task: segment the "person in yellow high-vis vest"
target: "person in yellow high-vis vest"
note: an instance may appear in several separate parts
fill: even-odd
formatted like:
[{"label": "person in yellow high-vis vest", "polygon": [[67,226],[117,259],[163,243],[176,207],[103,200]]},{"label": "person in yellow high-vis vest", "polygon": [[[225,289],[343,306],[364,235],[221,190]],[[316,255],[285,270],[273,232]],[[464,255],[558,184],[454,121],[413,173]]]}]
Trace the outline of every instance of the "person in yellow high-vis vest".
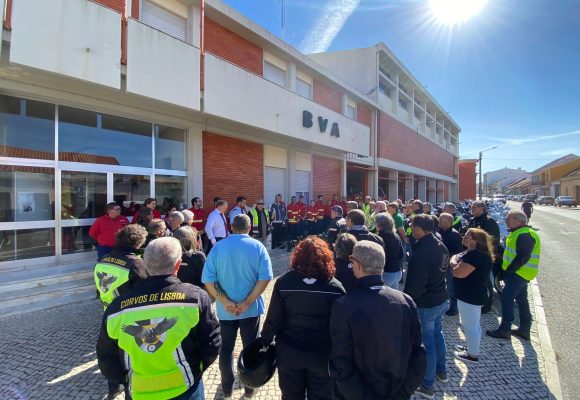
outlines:
[{"label": "person in yellow high-vis vest", "polygon": [[[500,276],[505,282],[505,286],[501,294],[502,314],[502,320],[498,329],[486,332],[488,336],[504,339],[510,339],[514,335],[529,341],[532,318],[528,301],[528,283],[537,276],[540,259],[540,238],[536,232],[527,225],[527,218],[523,211],[509,211],[505,220],[510,233],[507,237]],[[514,319],[513,301],[517,301],[519,313],[519,328],[511,330],[511,326]]]}]

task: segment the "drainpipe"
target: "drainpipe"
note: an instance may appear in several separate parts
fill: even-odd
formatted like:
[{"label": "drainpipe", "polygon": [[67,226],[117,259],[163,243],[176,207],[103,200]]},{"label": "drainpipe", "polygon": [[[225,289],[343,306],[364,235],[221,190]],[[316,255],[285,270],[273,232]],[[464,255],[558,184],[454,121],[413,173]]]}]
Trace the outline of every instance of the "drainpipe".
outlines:
[{"label": "drainpipe", "polygon": [[128,24],[128,1],[124,1],[123,4],[121,24],[121,48],[122,52],[121,57],[121,65],[127,65],[127,34],[128,28],[127,30]]},{"label": "drainpipe", "polygon": [[203,93],[204,89],[204,69],[205,71],[204,64],[205,47],[204,32],[204,12],[205,2],[204,0],[200,0],[200,89]]}]

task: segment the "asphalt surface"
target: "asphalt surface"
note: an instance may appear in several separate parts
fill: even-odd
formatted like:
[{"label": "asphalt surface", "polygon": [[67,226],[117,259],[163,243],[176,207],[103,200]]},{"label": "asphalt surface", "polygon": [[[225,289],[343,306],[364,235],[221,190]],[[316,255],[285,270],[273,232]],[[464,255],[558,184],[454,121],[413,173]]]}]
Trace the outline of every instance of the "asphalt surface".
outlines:
[{"label": "asphalt surface", "polygon": [[[580,310],[580,292],[578,284],[580,280],[579,262],[580,258],[580,207],[575,208],[544,206],[534,206],[534,211],[530,222],[533,227],[537,228],[542,242],[541,249],[541,262],[538,280],[551,339],[556,355],[563,394],[566,400],[578,399],[580,391],[580,380],[577,375],[580,370],[580,322],[578,318],[578,310]],[[514,208],[519,207],[520,203],[509,203]]]}]

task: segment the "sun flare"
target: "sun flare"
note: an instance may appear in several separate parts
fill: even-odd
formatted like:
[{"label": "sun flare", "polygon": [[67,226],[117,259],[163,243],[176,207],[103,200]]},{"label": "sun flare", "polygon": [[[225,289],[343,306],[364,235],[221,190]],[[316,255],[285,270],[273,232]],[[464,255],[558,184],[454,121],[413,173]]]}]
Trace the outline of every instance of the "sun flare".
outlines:
[{"label": "sun flare", "polygon": [[428,0],[432,12],[437,21],[445,25],[453,25],[463,23],[478,14],[486,4],[488,0]]}]

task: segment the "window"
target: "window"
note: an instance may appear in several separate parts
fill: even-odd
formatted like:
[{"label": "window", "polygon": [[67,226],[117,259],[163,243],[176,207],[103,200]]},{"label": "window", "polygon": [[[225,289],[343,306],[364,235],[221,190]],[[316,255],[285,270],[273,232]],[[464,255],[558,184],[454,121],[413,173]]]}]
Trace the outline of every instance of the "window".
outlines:
[{"label": "window", "polygon": [[59,110],[59,159],[62,161],[142,167],[152,168],[152,142],[151,137],[152,127],[150,123],[73,108],[61,106]]},{"label": "window", "polygon": [[143,204],[146,199],[150,197],[151,188],[150,187],[150,176],[114,174],[113,197],[114,201],[121,206],[122,215],[129,216],[133,216],[139,207],[135,206]]},{"label": "window", "polygon": [[147,0],[142,1],[142,7],[140,21],[158,30],[183,41],[186,41],[186,30],[187,20],[179,15],[173,13]]},{"label": "window", "polygon": [[5,96],[0,96],[0,156],[50,160],[54,160],[54,130],[55,106],[51,104]]},{"label": "window", "polygon": [[52,227],[47,229],[30,229],[16,230],[0,231],[0,262],[7,261],[11,261],[41,257],[54,256],[54,234],[55,230]]},{"label": "window", "polygon": [[422,114],[420,110],[416,107],[414,107],[414,117],[419,120],[421,119]]},{"label": "window", "polygon": [[99,217],[105,215],[105,210],[104,206],[107,202],[107,175],[103,173],[61,171],[61,214],[62,220],[79,219],[90,219]]},{"label": "window", "polygon": [[50,168],[19,166],[11,166],[1,165],[0,170],[0,222],[10,222],[41,221],[54,220],[55,216],[54,211],[54,170]]},{"label": "window", "polygon": [[384,83],[380,82],[379,85],[379,92],[385,95],[390,98],[391,98],[391,89]]},{"label": "window", "polygon": [[155,168],[160,169],[186,170],[186,130],[174,128],[160,125],[155,125]]},{"label": "window", "polygon": [[406,88],[406,87],[401,84],[399,84],[399,89],[406,94],[408,94],[408,92]]},{"label": "window", "polygon": [[356,106],[352,106],[351,104],[348,104],[346,110],[346,116],[352,119],[356,119]]},{"label": "window", "polygon": [[408,110],[408,101],[404,99],[400,96],[398,102],[400,107],[406,110]]},{"label": "window", "polygon": [[266,61],[264,63],[264,78],[276,84],[281,86],[285,86],[286,76],[286,71]]},{"label": "window", "polygon": [[161,214],[165,214],[171,205],[175,205],[179,209],[181,205],[189,206],[185,199],[186,187],[186,177],[159,175],[155,175],[155,193],[158,204],[158,208]]},{"label": "window", "polygon": [[302,80],[303,79],[296,78],[296,93],[306,98],[310,99],[311,97],[311,84]]}]

